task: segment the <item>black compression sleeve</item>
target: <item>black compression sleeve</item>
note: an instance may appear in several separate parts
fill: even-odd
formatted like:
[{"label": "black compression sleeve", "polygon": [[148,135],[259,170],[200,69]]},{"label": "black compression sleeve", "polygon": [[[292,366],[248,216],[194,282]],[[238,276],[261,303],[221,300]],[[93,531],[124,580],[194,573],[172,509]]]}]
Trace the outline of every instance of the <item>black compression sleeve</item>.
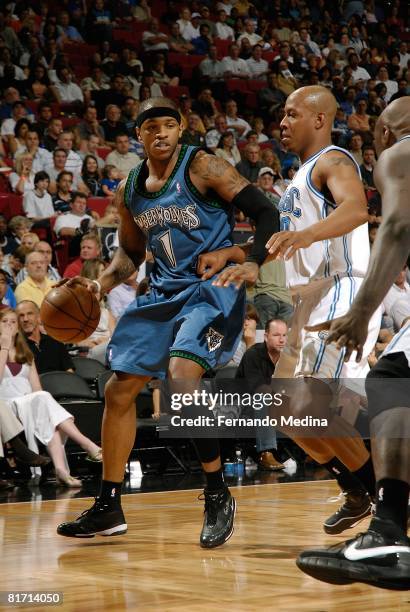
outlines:
[{"label": "black compression sleeve", "polygon": [[247,185],[232,199],[232,204],[240,210],[247,216],[253,219],[256,224],[256,228],[254,240],[251,251],[246,260],[262,265],[268,254],[265,245],[270,237],[280,230],[279,213],[275,206],[272,204],[258,188],[252,185]]}]

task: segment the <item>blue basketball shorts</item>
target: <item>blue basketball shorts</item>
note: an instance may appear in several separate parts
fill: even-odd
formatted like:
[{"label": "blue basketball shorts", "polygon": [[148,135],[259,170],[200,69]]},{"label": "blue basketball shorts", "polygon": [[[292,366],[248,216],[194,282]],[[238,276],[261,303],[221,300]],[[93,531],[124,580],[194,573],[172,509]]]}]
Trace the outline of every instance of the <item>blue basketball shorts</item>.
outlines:
[{"label": "blue basketball shorts", "polygon": [[245,289],[232,287],[224,288],[211,286],[213,279],[194,283],[178,293],[164,294],[154,289],[146,296],[139,297],[129,305],[119,320],[107,348],[107,361],[112,371],[160,378],[165,378],[170,357],[180,357],[192,360],[207,370],[228,362],[234,354],[242,333],[245,303]]}]

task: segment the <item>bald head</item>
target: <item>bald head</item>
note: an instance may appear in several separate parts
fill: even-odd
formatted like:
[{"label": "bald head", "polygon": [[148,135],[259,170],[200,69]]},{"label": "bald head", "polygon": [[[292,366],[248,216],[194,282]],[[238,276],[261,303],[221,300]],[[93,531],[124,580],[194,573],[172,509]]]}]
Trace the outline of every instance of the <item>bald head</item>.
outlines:
[{"label": "bald head", "polygon": [[306,86],[298,89],[289,96],[288,100],[304,106],[314,114],[322,113],[326,116],[327,122],[333,123],[337,108],[337,103],[335,98],[331,92],[327,88],[320,86]]},{"label": "bald head", "polygon": [[398,99],[390,103],[384,110],[379,117],[376,124],[374,134],[374,142],[378,156],[386,149],[392,146],[397,140],[406,135],[410,134],[410,98],[406,96]]},{"label": "bald head", "polygon": [[389,128],[391,132],[399,137],[403,133],[410,134],[410,97],[404,96],[390,103],[384,110],[379,117],[377,123]]},{"label": "bald head", "polygon": [[331,144],[331,132],[337,107],[336,100],[329,90],[320,86],[306,86],[295,91],[287,98],[285,106],[285,115],[280,123],[282,144],[289,150],[300,156],[302,162],[317,151]]}]

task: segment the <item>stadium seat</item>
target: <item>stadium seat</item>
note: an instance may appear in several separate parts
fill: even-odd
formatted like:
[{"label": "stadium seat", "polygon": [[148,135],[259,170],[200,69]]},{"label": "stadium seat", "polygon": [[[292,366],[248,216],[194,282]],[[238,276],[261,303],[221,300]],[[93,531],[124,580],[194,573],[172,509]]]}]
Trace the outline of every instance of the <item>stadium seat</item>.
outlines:
[{"label": "stadium seat", "polygon": [[105,387],[108,381],[111,377],[113,373],[111,370],[104,370],[106,371],[100,373],[97,377],[97,397],[102,400],[104,399],[104,393]]},{"label": "stadium seat", "polygon": [[91,358],[85,357],[77,357],[72,358],[74,365],[75,369],[75,373],[83,379],[90,385],[95,384],[96,381],[99,375],[107,371],[105,367],[97,360]]},{"label": "stadium seat", "polygon": [[228,91],[240,91],[246,93],[250,92],[249,91],[247,83],[247,80],[243,79],[235,78],[231,78],[233,79],[227,79],[226,82],[226,86]]},{"label": "stadium seat", "polygon": [[214,43],[217,48],[218,54],[218,58],[221,59],[227,56],[229,51],[229,47],[232,42],[233,41],[216,38],[215,37],[214,42]]},{"label": "stadium seat", "polygon": [[109,198],[105,197],[100,197],[92,196],[87,199],[87,204],[89,208],[93,211],[97,212],[102,217],[105,213],[106,207],[113,201]]},{"label": "stadium seat", "polygon": [[235,378],[235,375],[237,370],[237,366],[228,366],[230,365],[226,366],[216,370],[215,377],[217,379],[231,379]]},{"label": "stadium seat", "polygon": [[112,149],[109,147],[97,147],[97,152],[98,156],[105,160],[109,153],[111,153]]},{"label": "stadium seat", "polygon": [[43,389],[48,392],[57,400],[95,400],[96,396],[89,387],[86,381],[80,376],[74,373],[55,371],[40,374],[40,379]]},{"label": "stadium seat", "polygon": [[257,92],[267,86],[267,81],[263,79],[249,79],[247,83],[248,87],[249,90],[253,92]]}]

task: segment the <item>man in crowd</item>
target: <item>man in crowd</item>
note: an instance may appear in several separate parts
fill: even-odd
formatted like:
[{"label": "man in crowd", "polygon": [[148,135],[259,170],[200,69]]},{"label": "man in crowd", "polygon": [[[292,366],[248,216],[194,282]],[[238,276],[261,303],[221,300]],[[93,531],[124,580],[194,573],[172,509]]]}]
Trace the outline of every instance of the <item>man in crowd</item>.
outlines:
[{"label": "man in crowd", "polygon": [[43,255],[34,251],[26,254],[25,266],[27,270],[27,277],[22,282],[18,284],[15,291],[15,295],[17,303],[26,300],[32,301],[40,308],[46,294],[50,291],[54,284],[47,276],[47,265]]},{"label": "man in crowd", "polygon": [[58,139],[63,130],[62,120],[58,118],[52,118],[44,132],[43,137],[43,145],[49,152],[53,152],[58,145]]},{"label": "man in crowd", "polygon": [[41,333],[40,328],[41,321],[39,307],[35,302],[26,299],[19,302],[16,309],[19,325],[25,336],[30,349],[33,354],[37,370],[40,374],[51,371],[63,371],[74,372],[74,365],[64,345],[52,338],[48,335]]},{"label": "man in crowd", "polygon": [[86,226],[91,227],[94,223],[92,217],[86,213],[87,203],[87,195],[82,192],[76,192],[72,194],[71,210],[59,216],[56,221],[54,226],[54,230],[57,235],[61,237],[67,236],[72,237],[79,233],[76,231]]},{"label": "man in crowd", "polygon": [[101,242],[96,234],[89,233],[83,236],[80,243],[80,256],[70,263],[64,271],[64,278],[72,278],[79,275],[84,261],[101,257]]},{"label": "man in crowd", "polygon": [[[246,380],[253,391],[264,385],[271,385],[273,374],[281,352],[286,345],[287,335],[287,325],[285,321],[277,319],[271,319],[266,322],[265,329],[264,342],[256,343],[247,350],[243,356],[234,378]],[[257,428],[256,439],[259,466],[264,470],[273,471],[280,470],[285,467],[275,457],[277,450],[276,432],[271,426]]]},{"label": "man in crowd", "polygon": [[131,169],[133,168],[141,161],[138,155],[129,151],[129,136],[125,133],[118,133],[115,137],[115,149],[106,157],[106,164],[114,165],[120,172],[120,178],[122,179],[126,178]]},{"label": "man in crowd", "polygon": [[[51,246],[48,242],[41,240],[35,244],[33,250],[34,251],[41,254],[44,258],[47,266],[47,276],[50,280],[54,282],[58,282],[61,278],[61,277],[58,271],[55,267],[51,265],[52,259],[53,254]],[[16,283],[21,283],[28,275],[26,267],[23,267],[18,273],[16,279]]]},{"label": "man in crowd", "polygon": [[258,144],[247,144],[244,149],[244,159],[235,166],[239,173],[252,183],[256,184],[258,180],[258,176],[260,169],[264,166],[260,160],[260,148]]}]

